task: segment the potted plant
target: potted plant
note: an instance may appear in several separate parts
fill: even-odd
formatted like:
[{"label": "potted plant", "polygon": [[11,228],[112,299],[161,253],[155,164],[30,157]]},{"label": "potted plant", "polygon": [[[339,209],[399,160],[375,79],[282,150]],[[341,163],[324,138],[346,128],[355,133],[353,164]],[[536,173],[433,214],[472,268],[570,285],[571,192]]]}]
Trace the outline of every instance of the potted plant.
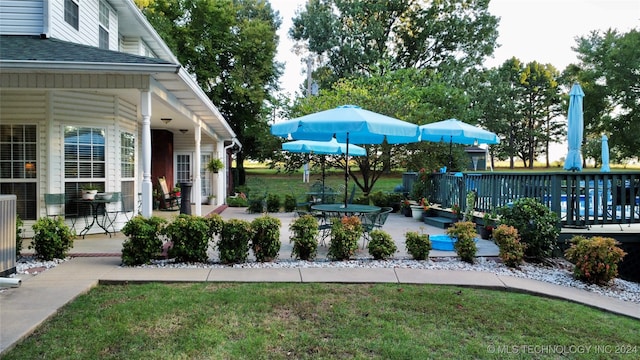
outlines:
[{"label": "potted plant", "polygon": [[218,171],[224,167],[224,166],[223,162],[219,159],[214,157],[212,157],[207,164],[206,167],[207,170],[213,173],[218,173]]},{"label": "potted plant", "polygon": [[98,191],[98,187],[91,183],[89,184],[84,185],[81,187],[82,199],[85,200],[93,200],[95,197]]},{"label": "potted plant", "polygon": [[176,183],[175,187],[173,188],[172,192],[176,198],[179,198],[181,195],[181,189],[179,183]]},{"label": "potted plant", "polygon": [[401,203],[401,212],[407,217],[411,217],[412,215],[411,213],[410,202],[408,199],[404,199]]},{"label": "potted plant", "polygon": [[492,235],[492,232],[496,225],[496,216],[492,213],[486,212],[483,217],[482,224],[478,226],[478,232],[482,239],[491,239]]},{"label": "potted plant", "polygon": [[208,204],[209,205],[215,205],[215,201],[216,197],[214,194],[210,194],[207,196]]}]

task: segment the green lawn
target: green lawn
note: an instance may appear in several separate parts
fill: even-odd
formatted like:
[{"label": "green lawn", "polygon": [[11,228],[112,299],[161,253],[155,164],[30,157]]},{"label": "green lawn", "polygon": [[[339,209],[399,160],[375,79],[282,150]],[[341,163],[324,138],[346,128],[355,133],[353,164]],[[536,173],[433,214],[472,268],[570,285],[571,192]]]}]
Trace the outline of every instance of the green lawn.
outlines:
[{"label": "green lawn", "polygon": [[[313,183],[322,179],[321,174],[314,172],[311,174],[309,183],[302,183],[302,173],[287,174],[275,172],[275,170],[263,168],[247,168],[247,185],[251,194],[261,194],[266,193],[279,194],[282,200],[286,194],[292,195],[298,199],[302,199]],[[395,186],[402,184],[402,174],[399,172],[383,175],[374,185],[373,191],[392,192]],[[344,191],[344,173],[337,170],[331,170],[326,173],[325,180],[325,185],[337,190]],[[348,188],[349,194],[355,182],[349,178]],[[356,185],[356,198],[362,195],[361,191]]]},{"label": "green lawn", "polygon": [[[194,284],[160,284],[100,286],[81,296],[40,327],[35,333],[7,354],[5,359],[106,359],[261,359],[376,358],[380,359],[549,358],[577,358],[584,359],[637,358],[640,345],[640,321],[614,315],[577,304],[522,294],[448,286],[384,284],[376,285],[334,284],[198,283]],[[625,349],[629,355],[614,354],[615,349]],[[554,353],[563,350],[565,354]]]}]

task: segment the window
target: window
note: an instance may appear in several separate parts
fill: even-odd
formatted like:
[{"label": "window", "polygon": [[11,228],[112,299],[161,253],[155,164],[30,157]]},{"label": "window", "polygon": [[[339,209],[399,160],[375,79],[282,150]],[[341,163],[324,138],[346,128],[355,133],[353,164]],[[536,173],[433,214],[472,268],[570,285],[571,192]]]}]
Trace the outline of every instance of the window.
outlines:
[{"label": "window", "polygon": [[201,154],[201,164],[202,164],[200,172],[201,180],[201,193],[202,199],[206,200],[208,196],[214,194],[214,191],[212,187],[211,174],[207,171],[205,167],[206,165],[212,157],[212,154]]},{"label": "window", "polygon": [[77,30],[79,30],[79,0],[64,0],[64,18],[66,22],[72,26]]},{"label": "window", "polygon": [[[105,138],[104,129],[85,127],[65,126],[64,131],[64,162],[65,184],[65,192],[67,199],[74,199],[79,197],[79,192],[84,185],[92,184],[97,186],[100,192],[104,191],[105,187]],[[76,204],[72,202],[65,207],[67,213],[77,213]]]},{"label": "window", "polygon": [[121,190],[123,206],[124,209],[133,211],[135,203],[136,196],[134,184],[135,172],[135,135],[131,133],[123,132],[122,131],[121,136],[120,162],[121,160]]},{"label": "window", "polygon": [[64,139],[65,179],[83,179],[89,181],[98,178],[104,180],[105,176],[105,141],[104,130],[99,128],[85,128],[70,126],[66,126],[64,132]]},{"label": "window", "polygon": [[109,33],[101,27],[99,27],[99,48],[104,49],[109,49]]},{"label": "window", "polygon": [[36,158],[37,154],[37,129],[36,125],[14,125],[4,124],[0,126],[0,193],[5,194],[13,194],[17,196],[17,212],[21,219],[26,220],[35,220],[37,217],[37,162]]},{"label": "window", "polygon": [[110,12],[109,8],[105,3],[101,1],[99,7],[99,39],[99,47],[103,49],[109,49],[109,22]]}]

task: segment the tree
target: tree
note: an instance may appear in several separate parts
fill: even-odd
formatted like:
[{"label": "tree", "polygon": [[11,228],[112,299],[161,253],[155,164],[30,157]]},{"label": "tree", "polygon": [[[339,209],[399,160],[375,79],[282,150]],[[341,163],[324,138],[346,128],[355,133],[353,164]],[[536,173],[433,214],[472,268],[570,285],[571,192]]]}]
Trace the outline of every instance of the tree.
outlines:
[{"label": "tree", "polygon": [[[481,85],[475,93],[475,105],[478,109],[480,122],[488,129],[498,134],[504,141],[499,145],[492,147],[492,151],[497,154],[499,158],[510,158],[510,168],[514,168],[514,156],[520,158],[526,166],[532,168],[534,161],[540,153],[548,153],[549,143],[558,140],[563,133],[564,128],[558,117],[561,111],[561,101],[557,79],[560,75],[550,63],[545,65],[534,62],[524,65],[515,57],[504,62],[499,68],[487,70],[482,78]],[[547,157],[547,167],[549,162]]]},{"label": "tree", "polygon": [[[640,126],[640,33],[636,28],[622,35],[613,29],[602,33],[597,31],[591,32],[588,36],[578,38],[576,47],[572,49],[578,53],[579,64],[569,66],[565,71],[566,75],[580,81],[585,93],[585,122],[590,121],[589,126],[585,126],[586,138],[598,138],[603,132],[610,134],[609,143],[612,155],[616,154],[621,158],[637,157],[640,146],[640,139],[637,135],[637,130]],[[588,120],[588,110],[593,118]]]},{"label": "tree", "polygon": [[443,0],[439,1],[403,0],[382,2],[375,0],[352,1],[330,0],[310,0],[303,11],[299,11],[288,34],[301,46],[324,62],[314,74],[314,79],[326,90],[339,79],[360,76],[383,75],[386,71],[407,68],[429,69],[448,72],[451,68],[464,69],[480,65],[484,58],[492,54],[495,47],[498,19],[488,12],[488,0]]},{"label": "tree", "polygon": [[281,72],[282,65],[274,61],[278,39],[276,32],[281,23],[278,14],[272,10],[269,3],[261,0],[151,0],[143,10],[150,22],[176,55],[185,69],[194,75],[198,83],[228,122],[243,145],[243,151],[238,154],[237,164],[240,175],[240,184],[244,183],[243,159],[254,155],[269,132],[268,122],[270,111],[264,105],[270,101],[269,93],[278,89],[277,80]]}]

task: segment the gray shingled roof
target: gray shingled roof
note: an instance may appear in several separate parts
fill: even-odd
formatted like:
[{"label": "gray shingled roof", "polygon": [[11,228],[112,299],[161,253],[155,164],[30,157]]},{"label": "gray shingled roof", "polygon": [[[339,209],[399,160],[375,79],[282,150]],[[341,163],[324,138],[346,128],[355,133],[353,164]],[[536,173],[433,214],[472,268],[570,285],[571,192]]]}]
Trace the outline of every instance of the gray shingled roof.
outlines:
[{"label": "gray shingled roof", "polygon": [[98,48],[90,46],[73,43],[51,38],[47,38],[43,39],[38,36],[1,35],[0,38],[0,61],[38,61],[94,63],[134,64],[151,65],[156,65],[160,64],[169,65],[179,65],[162,59],[141,56]]}]

